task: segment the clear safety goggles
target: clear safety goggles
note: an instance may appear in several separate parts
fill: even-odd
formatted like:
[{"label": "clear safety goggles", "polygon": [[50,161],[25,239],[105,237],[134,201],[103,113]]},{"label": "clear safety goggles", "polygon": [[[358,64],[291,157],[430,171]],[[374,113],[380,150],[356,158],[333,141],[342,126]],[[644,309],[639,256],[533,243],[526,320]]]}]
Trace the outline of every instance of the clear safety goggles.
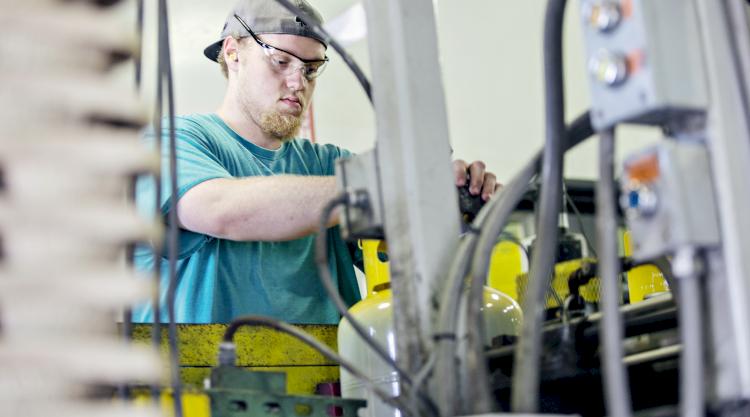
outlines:
[{"label": "clear safety goggles", "polygon": [[326,56],[322,59],[304,59],[292,53],[268,44],[259,39],[246,23],[237,14],[233,15],[247,31],[250,35],[261,48],[271,68],[277,73],[286,76],[293,74],[299,70],[308,81],[311,81],[319,76],[325,69],[330,59]]}]

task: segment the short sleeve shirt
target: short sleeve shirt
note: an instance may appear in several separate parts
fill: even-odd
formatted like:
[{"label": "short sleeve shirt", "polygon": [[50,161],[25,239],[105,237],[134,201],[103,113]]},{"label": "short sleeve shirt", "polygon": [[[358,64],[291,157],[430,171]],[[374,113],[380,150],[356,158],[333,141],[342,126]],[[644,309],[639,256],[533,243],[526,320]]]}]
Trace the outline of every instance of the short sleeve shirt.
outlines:
[{"label": "short sleeve shirt", "polygon": [[[180,229],[179,234],[175,307],[176,321],[182,323],[226,323],[241,315],[260,314],[295,323],[312,323],[331,324],[339,322],[339,315],[320,283],[315,262],[314,235],[290,241],[274,242],[228,240]],[[175,122],[177,167],[177,198],[198,184],[215,178],[236,178],[290,174],[294,175],[329,176],[334,174],[334,161],[351,153],[332,145],[320,145],[300,138],[285,142],[278,150],[270,150],[255,145],[237,134],[215,114],[200,114],[178,117]],[[340,292],[349,305],[355,303],[360,297],[353,266],[352,254],[335,226],[327,231],[329,265]],[[135,249],[135,266],[142,271],[161,270],[161,304],[165,307],[168,278],[168,261],[164,252],[155,262],[153,248],[143,244]],[[166,126],[162,132],[163,159],[162,166],[160,212],[165,220],[175,194],[170,190],[168,132]],[[156,213],[156,189],[153,177],[143,177],[138,180],[136,187],[136,200],[139,210],[145,215]],[[154,314],[150,303],[134,307],[133,322],[152,322]],[[154,145],[154,134],[146,134],[144,139]],[[160,320],[167,321],[166,309],[162,308]]]}]

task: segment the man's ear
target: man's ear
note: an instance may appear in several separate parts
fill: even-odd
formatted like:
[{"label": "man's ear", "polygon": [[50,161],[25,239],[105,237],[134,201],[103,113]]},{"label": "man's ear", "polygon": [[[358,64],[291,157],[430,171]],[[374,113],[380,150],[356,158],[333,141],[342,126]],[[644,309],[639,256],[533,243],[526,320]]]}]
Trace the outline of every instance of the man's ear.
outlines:
[{"label": "man's ear", "polygon": [[224,41],[222,50],[224,55],[224,60],[226,63],[228,71],[237,71],[239,58],[238,56],[239,44],[239,40],[238,40],[231,36],[228,36]]}]

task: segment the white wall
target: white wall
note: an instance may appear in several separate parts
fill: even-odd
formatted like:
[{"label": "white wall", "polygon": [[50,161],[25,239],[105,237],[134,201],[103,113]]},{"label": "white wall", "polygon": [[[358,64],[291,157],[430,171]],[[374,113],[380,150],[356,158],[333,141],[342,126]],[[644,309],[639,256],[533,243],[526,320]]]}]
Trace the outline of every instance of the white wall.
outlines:
[{"label": "white wall", "polygon": [[[444,76],[451,128],[451,135],[456,153],[470,159],[483,159],[503,178],[508,179],[542,146],[544,135],[543,69],[542,64],[543,24],[545,0],[510,1],[484,0],[440,0],[438,12],[439,34],[444,62]],[[570,121],[586,110],[589,104],[587,78],[577,1],[569,1],[565,23],[564,46],[564,68],[566,80],[566,118]],[[566,176],[591,179],[596,176],[596,141],[591,140],[569,154],[566,160]],[[623,130],[618,145],[620,155],[630,150],[638,148],[658,137],[653,129],[630,129]]]},{"label": "white wall", "polygon": [[[451,138],[456,156],[469,160],[481,159],[506,182],[543,143],[542,31],[545,0],[438,0],[438,24]],[[217,38],[224,20],[235,0],[170,0],[170,6],[175,88],[177,113],[206,112],[216,108],[223,94],[224,80],[216,65],[202,56],[202,48]],[[363,151],[373,146],[375,136],[374,117],[370,106],[356,81],[338,56],[330,49],[331,64],[319,81],[315,101],[316,130],[319,141],[335,143],[355,151]],[[577,1],[570,1],[566,20],[565,57],[567,119],[572,119],[589,105]],[[566,174],[571,177],[592,178],[596,176],[596,142],[590,141],[569,154],[566,161]],[[618,145],[620,155],[654,140],[659,134],[652,129],[623,129]],[[155,49],[153,30],[147,30],[144,41],[145,67],[144,91],[149,101],[153,95],[153,56]],[[352,4],[353,0],[311,0],[327,18],[336,16]],[[366,40],[348,47],[350,52],[369,75],[369,63]],[[149,29],[153,27],[153,13],[148,13],[146,24]],[[150,6],[157,2],[146,2]]]}]

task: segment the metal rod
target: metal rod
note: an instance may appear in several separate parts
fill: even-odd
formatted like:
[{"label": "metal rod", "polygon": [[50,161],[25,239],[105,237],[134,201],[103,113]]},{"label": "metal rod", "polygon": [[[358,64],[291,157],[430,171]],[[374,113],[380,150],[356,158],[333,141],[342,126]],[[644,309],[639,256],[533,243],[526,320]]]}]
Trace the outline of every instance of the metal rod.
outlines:
[{"label": "metal rod", "polygon": [[632,415],[629,386],[626,370],[622,364],[623,352],[623,323],[619,308],[620,304],[620,264],[618,254],[614,171],[615,131],[611,129],[600,133],[599,178],[596,188],[597,215],[596,221],[599,262],[598,267],[601,284],[601,300],[603,316],[600,323],[603,360],[602,372],[604,377],[604,388],[608,414],[614,417],[628,417]]},{"label": "metal rod", "polygon": [[678,308],[680,337],[683,348],[680,363],[680,408],[682,417],[699,417],[705,415],[705,409],[703,355],[703,329],[700,274],[699,268],[696,264],[696,254],[693,247],[685,247],[677,251],[673,261],[673,272],[680,288]]},{"label": "metal rod", "polygon": [[643,363],[650,362],[671,357],[676,357],[683,350],[680,344],[651,350],[627,356],[623,358],[623,364],[630,366]]}]

